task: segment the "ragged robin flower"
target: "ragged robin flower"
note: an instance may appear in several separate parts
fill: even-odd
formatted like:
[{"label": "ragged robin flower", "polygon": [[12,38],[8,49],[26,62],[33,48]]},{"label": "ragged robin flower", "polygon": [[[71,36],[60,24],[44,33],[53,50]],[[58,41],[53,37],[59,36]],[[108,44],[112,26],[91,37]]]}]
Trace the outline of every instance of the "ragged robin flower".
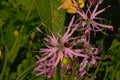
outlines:
[{"label": "ragged robin flower", "polygon": [[[80,64],[80,67],[77,75],[79,75],[79,76],[83,77],[85,74],[88,73],[88,71],[90,70],[91,67],[95,68],[95,67],[97,67],[98,62],[97,61],[102,59],[102,57],[98,55],[100,54],[100,51],[101,51],[101,46],[98,47],[98,48],[95,48],[93,47],[89,49],[90,50],[90,52],[86,54],[88,54],[89,57],[88,58],[84,58]],[[91,49],[91,50],[90,49]]]},{"label": "ragged robin flower", "polygon": [[111,6],[109,6],[100,10],[98,10],[99,5],[102,4],[102,0],[98,0],[100,1],[98,2],[97,3],[93,9],[91,9],[91,5],[88,6],[87,9],[88,7],[87,11],[81,10],[77,10],[77,12],[80,16],[80,23],[81,23],[83,24],[79,26],[82,26],[84,30],[88,30],[96,32],[100,32],[99,31],[105,34],[105,32],[103,30],[106,28],[111,29],[109,30],[113,31],[113,26],[99,23],[98,21],[107,21],[103,18],[98,17],[99,14],[103,13],[106,9],[107,8]]},{"label": "ragged robin flower", "polygon": [[[39,75],[44,75],[48,76],[45,70],[43,70],[44,66],[48,66],[44,68],[47,70],[50,70],[54,71],[54,70],[57,66],[59,63],[63,63],[63,59],[65,62],[64,58],[66,57],[71,59],[72,61],[73,59],[73,57],[78,57],[76,56],[83,57],[88,57],[84,54],[82,54],[78,52],[74,49],[72,49],[73,45],[74,45],[76,44],[71,45],[73,44],[69,44],[77,38],[74,38],[70,36],[75,32],[75,30],[78,28],[76,27],[72,27],[74,21],[74,17],[73,17],[67,28],[67,30],[63,36],[62,36],[59,34],[58,33],[59,38],[56,38],[52,32],[52,36],[48,35],[45,35],[48,37],[44,39],[46,43],[46,48],[44,48],[40,49],[40,51],[42,54],[40,58],[39,58],[37,62],[37,66],[35,67],[34,71],[38,71],[37,77]],[[42,33],[40,29],[37,27],[37,30],[41,32]],[[46,71],[48,72],[50,71]]]}]

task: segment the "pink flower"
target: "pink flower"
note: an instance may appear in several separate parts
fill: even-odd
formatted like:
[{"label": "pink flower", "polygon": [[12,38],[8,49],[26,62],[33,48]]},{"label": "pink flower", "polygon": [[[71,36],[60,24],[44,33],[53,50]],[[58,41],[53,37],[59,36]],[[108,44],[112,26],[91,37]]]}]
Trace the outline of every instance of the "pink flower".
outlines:
[{"label": "pink flower", "polygon": [[[100,9],[102,10],[97,10],[99,6],[103,1],[104,0],[98,0],[100,1],[96,3],[98,4],[96,4],[94,9],[92,11],[91,9],[91,5],[87,6],[87,11],[79,10],[77,10],[77,12],[80,16],[81,19],[82,17],[82,21],[79,22],[81,22],[83,27],[85,30],[89,29],[95,32],[96,32],[100,31],[104,33],[103,31],[105,27],[106,28],[107,28],[111,30],[112,32],[113,30],[113,26],[109,25],[102,24],[96,21],[100,21],[105,20],[105,19],[97,17],[98,15],[106,10],[106,8]],[[110,7],[109,5],[108,7]]]},{"label": "pink flower", "polygon": [[38,73],[37,72],[36,76],[43,75],[47,77],[48,78],[54,77],[53,76],[53,74],[54,70],[52,66],[54,62],[54,57],[50,58],[52,59],[47,60],[44,62],[41,61],[39,56],[37,56],[38,61],[36,62],[37,66],[34,68],[33,72],[37,71]]},{"label": "pink flower", "polygon": [[97,47],[99,48],[90,48],[89,50],[87,49],[89,52],[85,54],[88,54],[89,57],[88,58],[84,58],[80,64],[80,69],[79,67],[78,75],[82,77],[83,76],[88,72],[91,67],[96,67],[98,63],[97,62],[97,61],[102,59],[101,58],[99,55],[101,50],[101,47]]},{"label": "pink flower", "polygon": [[[74,18],[75,17],[73,17],[67,28],[67,30],[63,36],[62,37],[59,33],[58,36],[60,37],[56,38],[52,32],[52,36],[48,35],[47,34],[47,38],[44,39],[46,43],[46,48],[39,49],[41,50],[39,51],[43,53],[42,54],[40,58],[38,59],[37,64],[37,65],[34,71],[38,71],[39,73],[37,75],[45,74],[45,75],[50,73],[47,72],[51,72],[50,76],[51,75],[52,75],[53,70],[54,71],[53,69],[57,67],[58,63],[60,63],[62,61],[63,57],[67,57],[71,59],[72,61],[73,57],[78,57],[76,56],[83,57],[88,57],[84,54],[80,54],[82,53],[75,51],[77,50],[72,49],[73,45],[74,45],[76,44],[71,44],[69,43],[73,43],[76,38],[71,37],[74,32],[78,28],[73,26]],[[41,31],[37,26],[37,30],[41,32]]]}]

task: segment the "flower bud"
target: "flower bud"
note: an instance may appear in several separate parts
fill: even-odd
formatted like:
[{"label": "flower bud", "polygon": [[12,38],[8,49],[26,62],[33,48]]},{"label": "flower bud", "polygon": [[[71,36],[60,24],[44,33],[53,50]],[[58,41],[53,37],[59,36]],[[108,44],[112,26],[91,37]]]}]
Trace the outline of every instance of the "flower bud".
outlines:
[{"label": "flower bud", "polygon": [[62,64],[66,66],[70,63],[70,59],[67,57],[63,57],[62,62]]},{"label": "flower bud", "polygon": [[20,35],[20,32],[17,30],[14,31],[14,36],[17,37]]}]

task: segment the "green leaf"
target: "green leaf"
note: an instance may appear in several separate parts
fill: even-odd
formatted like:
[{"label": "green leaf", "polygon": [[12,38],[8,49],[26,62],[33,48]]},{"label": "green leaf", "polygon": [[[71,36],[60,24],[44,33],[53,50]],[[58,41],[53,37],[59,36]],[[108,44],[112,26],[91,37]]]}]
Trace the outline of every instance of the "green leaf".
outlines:
[{"label": "green leaf", "polygon": [[43,23],[46,25],[47,25],[47,27],[51,30],[52,30],[53,33],[55,33],[63,30],[64,27],[65,13],[63,10],[57,10],[57,9],[60,5],[60,0],[54,0],[56,1],[52,0],[43,0],[45,1],[41,0],[35,0],[36,10],[37,10],[39,15],[42,22]]},{"label": "green leaf", "polygon": [[16,0],[19,5],[22,4],[20,5],[24,5],[22,6],[28,10],[30,9],[30,6],[32,3],[31,4],[32,0]]},{"label": "green leaf", "polygon": [[13,62],[15,59],[20,49],[28,40],[28,35],[24,35],[26,34],[19,36],[21,37],[16,38],[16,39],[13,45],[9,54],[8,53],[8,58],[10,63],[14,63]]},{"label": "green leaf", "polygon": [[11,72],[11,74],[9,74],[10,78],[9,76],[9,80],[15,80],[16,76],[16,73],[15,72]]},{"label": "green leaf", "polygon": [[17,75],[20,75],[22,72],[22,64],[19,64],[17,68]]},{"label": "green leaf", "polygon": [[36,61],[35,56],[34,58],[30,52],[29,52],[27,53],[26,54],[26,59],[22,60],[22,61],[17,67],[17,75],[18,75],[16,79],[17,80],[23,80],[24,78],[31,77],[30,75],[33,75],[32,70],[33,72],[33,68],[34,68],[36,64],[35,63],[35,59]]},{"label": "green leaf", "polygon": [[111,49],[113,49],[117,47],[118,46],[120,46],[120,42],[118,40],[114,39],[110,48]]}]

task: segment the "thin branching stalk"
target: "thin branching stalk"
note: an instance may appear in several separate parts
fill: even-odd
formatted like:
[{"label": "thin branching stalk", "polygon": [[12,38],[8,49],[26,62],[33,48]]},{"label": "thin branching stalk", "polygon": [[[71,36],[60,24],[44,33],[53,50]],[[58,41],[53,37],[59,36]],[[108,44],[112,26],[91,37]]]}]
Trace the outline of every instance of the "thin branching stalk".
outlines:
[{"label": "thin branching stalk", "polygon": [[17,80],[23,80],[21,78],[25,75],[32,69],[35,67],[35,64],[32,65],[22,72],[16,79]]},{"label": "thin branching stalk", "polygon": [[[17,37],[10,51],[9,50],[6,44],[3,36],[2,31],[1,32],[2,37],[6,50],[7,53],[11,54],[15,48],[16,45],[19,40],[19,37]],[[29,17],[33,7],[34,1],[34,0],[32,2],[32,4],[25,18],[25,20],[20,30],[20,32],[23,32],[23,30],[25,26],[25,24],[28,19],[28,17]],[[1,73],[0,80],[2,80],[2,78],[3,78],[6,67],[8,60],[9,56],[7,55],[5,55],[5,58],[3,68]],[[8,71],[9,71],[9,70],[8,69]]]},{"label": "thin branching stalk", "polygon": [[[3,67],[0,77],[0,80],[2,80],[3,76],[4,76],[5,68],[7,63],[8,57],[7,56],[9,55],[5,54],[4,56],[5,56]],[[9,51],[8,46],[7,48],[6,42],[4,38],[4,36],[1,28],[0,30],[1,34],[3,43],[5,47],[6,53],[10,52]]]},{"label": "thin branching stalk", "polygon": [[99,62],[94,74],[91,78],[90,80],[94,80],[98,71],[100,66],[102,62],[101,61]]}]

